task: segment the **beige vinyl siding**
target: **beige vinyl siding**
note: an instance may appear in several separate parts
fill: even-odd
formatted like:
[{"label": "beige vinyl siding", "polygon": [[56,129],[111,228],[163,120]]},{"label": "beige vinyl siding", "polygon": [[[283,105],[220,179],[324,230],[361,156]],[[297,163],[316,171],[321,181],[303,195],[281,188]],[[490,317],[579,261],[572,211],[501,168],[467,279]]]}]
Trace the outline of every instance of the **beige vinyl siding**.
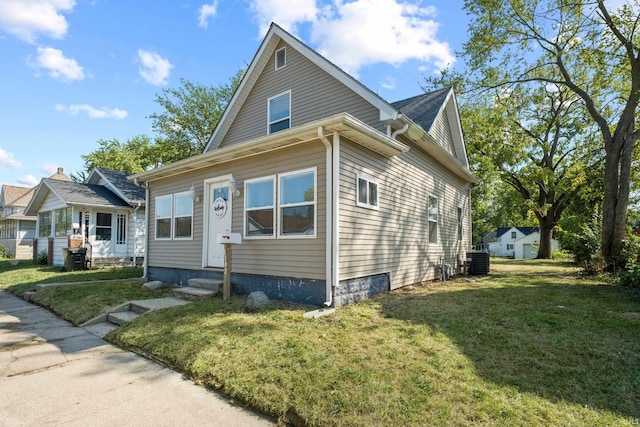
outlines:
[{"label": "beige vinyl siding", "polygon": [[[45,199],[39,208],[39,212],[53,211],[57,209],[63,208],[66,206],[64,202],[53,193],[54,192],[49,191]],[[52,226],[55,221],[52,217]]]},{"label": "beige vinyl siding", "polygon": [[433,124],[430,133],[452,156],[457,157],[454,145],[453,138],[451,131],[449,119],[446,109],[436,120]]},{"label": "beige vinyl siding", "polygon": [[[391,272],[391,289],[436,278],[440,257],[444,256],[451,262],[458,258],[464,263],[466,250],[470,247],[470,235],[469,194],[467,185],[445,170],[413,144],[409,152],[393,158],[386,158],[344,140],[341,146],[340,169],[340,280],[386,272]],[[378,180],[378,211],[356,206],[356,173],[362,173]],[[439,203],[438,234],[438,245],[428,244],[427,202],[429,194],[438,197]],[[457,227],[457,206],[463,207],[463,240],[458,242]]]},{"label": "beige vinyl siding", "polygon": [[[243,233],[244,207],[244,180],[317,167],[316,183],[317,238],[278,238],[262,240],[243,240],[242,244],[232,246],[232,260],[233,272],[251,274],[297,277],[311,279],[325,279],[326,198],[325,193],[326,185],[325,146],[317,139],[304,144],[250,157],[150,183],[148,242],[148,266],[200,270],[202,268],[204,201],[204,181],[211,178],[232,174],[241,192],[240,196],[232,198],[232,232]],[[191,185],[195,186],[197,192],[201,197],[201,201],[194,204],[193,233],[193,240],[155,240],[155,197],[180,192],[187,191]]]},{"label": "beige vinyl siding", "polygon": [[[267,135],[267,102],[269,98],[291,90],[291,127],[339,113],[346,112],[381,131],[386,131],[379,119],[379,110],[289,46],[286,46],[286,67],[275,71],[274,63],[275,53],[270,59],[221,143],[220,147],[228,146],[266,135]],[[285,46],[285,42],[280,42],[278,49]]]}]

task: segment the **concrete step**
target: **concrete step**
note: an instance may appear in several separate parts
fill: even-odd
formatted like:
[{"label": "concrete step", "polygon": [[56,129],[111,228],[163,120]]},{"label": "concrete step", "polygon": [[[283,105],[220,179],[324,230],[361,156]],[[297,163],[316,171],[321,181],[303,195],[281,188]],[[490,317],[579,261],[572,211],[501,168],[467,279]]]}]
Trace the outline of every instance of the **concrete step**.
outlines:
[{"label": "concrete step", "polygon": [[112,323],[105,322],[101,322],[87,326],[84,326],[84,329],[91,334],[100,338],[104,338],[109,332],[117,328],[118,326]]},{"label": "concrete step", "polygon": [[218,292],[216,291],[194,287],[178,287],[173,290],[173,296],[181,299],[191,301],[195,301],[215,296]]},{"label": "concrete step", "polygon": [[189,286],[192,287],[213,290],[211,291],[219,292],[219,289],[224,285],[222,280],[213,279],[197,278],[193,278],[188,280]]},{"label": "concrete step", "polygon": [[116,325],[120,326],[131,321],[140,316],[140,314],[135,313],[131,311],[126,311],[122,312],[115,312],[109,313],[107,317],[107,321]]},{"label": "concrete step", "polygon": [[134,313],[139,314],[143,314],[150,310],[149,309],[149,308],[137,302],[133,301],[131,301],[129,310]]}]

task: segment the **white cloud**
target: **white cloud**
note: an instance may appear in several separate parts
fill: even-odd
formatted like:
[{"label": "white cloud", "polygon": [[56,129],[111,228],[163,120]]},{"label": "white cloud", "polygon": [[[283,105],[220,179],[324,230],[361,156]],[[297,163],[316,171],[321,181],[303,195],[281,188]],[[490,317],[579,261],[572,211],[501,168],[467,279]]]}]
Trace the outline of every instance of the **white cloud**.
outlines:
[{"label": "white cloud", "polygon": [[211,4],[206,4],[202,5],[199,9],[199,26],[204,28],[208,28],[208,19],[215,16],[217,12],[217,0],[216,0]]},{"label": "white cloud", "polygon": [[35,186],[40,182],[37,178],[30,174],[28,174],[18,179],[18,183],[25,185],[31,186]]},{"label": "white cloud", "polygon": [[75,5],[75,0],[2,0],[0,3],[0,29],[30,43],[35,43],[37,36],[41,34],[55,38],[61,38],[66,34],[68,27],[68,23],[62,13],[70,13]]},{"label": "white cloud", "polygon": [[16,169],[21,167],[22,165],[20,162],[15,159],[12,153],[8,152],[1,147],[0,148],[0,166],[6,166],[10,168]]},{"label": "white cloud", "polygon": [[271,22],[274,22],[286,30],[295,34],[297,31],[297,24],[316,21],[318,10],[316,6],[316,0],[297,0],[293,2],[290,0],[252,0],[250,7],[255,14],[255,18],[259,25],[260,29],[260,37],[265,35]]},{"label": "white cloud", "polygon": [[163,58],[158,53],[138,49],[138,57],[142,64],[142,68],[140,68],[139,73],[145,81],[153,85],[166,85],[171,69],[173,66],[168,60]]},{"label": "white cloud", "polygon": [[56,111],[67,113],[72,116],[77,116],[80,112],[85,112],[89,118],[96,119],[123,119],[128,115],[127,111],[116,108],[111,109],[103,107],[97,108],[87,104],[72,104],[68,106],[57,104],[54,107]]},{"label": "white cloud", "polygon": [[52,78],[64,81],[81,80],[85,78],[84,68],[78,64],[76,60],[65,57],[61,50],[48,47],[37,47],[37,58],[33,61],[29,60],[28,62],[31,67],[45,69]]},{"label": "white cloud", "polygon": [[360,69],[364,66],[376,63],[388,63],[398,66],[410,60],[416,60],[443,69],[454,63],[455,58],[448,44],[437,39],[438,24],[434,19],[436,12],[435,7],[420,7],[420,0],[355,0],[351,1],[333,0],[318,8],[315,0],[307,0],[296,2],[294,7],[289,0],[251,0],[251,7],[260,26],[260,30],[263,34],[271,21],[294,33],[301,24],[310,24],[311,40],[320,53],[356,77]]}]

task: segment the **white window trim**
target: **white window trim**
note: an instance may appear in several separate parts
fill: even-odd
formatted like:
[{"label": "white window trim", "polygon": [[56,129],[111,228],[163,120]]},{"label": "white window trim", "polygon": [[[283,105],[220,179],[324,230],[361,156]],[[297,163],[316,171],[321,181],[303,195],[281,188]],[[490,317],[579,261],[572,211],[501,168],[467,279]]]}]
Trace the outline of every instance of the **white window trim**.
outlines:
[{"label": "white window trim", "polygon": [[[439,227],[439,197],[433,194],[429,194],[427,200],[427,215],[428,229],[427,227],[428,235],[428,244],[431,246],[437,246],[440,240],[439,236],[440,232]],[[436,217],[435,221],[431,220],[431,210],[430,212],[431,207],[429,202],[432,197],[436,200],[436,213],[435,217]],[[431,242],[430,225],[431,221],[436,223],[436,242]]]},{"label": "white window trim", "polygon": [[[155,197],[154,214],[154,240],[172,240],[173,234],[173,194],[166,194],[168,195],[157,196]],[[170,227],[170,235],[167,237],[158,237],[158,219],[165,219],[169,218],[171,226]],[[159,217],[158,214],[158,204],[159,200],[164,199],[169,198],[171,202],[171,212],[169,216],[165,216]]]},{"label": "white window trim", "polygon": [[[274,60],[274,66],[276,71],[286,67],[286,46],[282,48],[277,50],[276,49]],[[281,52],[284,51],[284,61],[283,65],[279,66],[278,65],[278,56],[279,52]]]},{"label": "white window trim", "polygon": [[[244,180],[244,189],[245,187],[244,196],[244,213],[243,224],[244,228],[243,233],[243,238],[249,240],[260,240],[275,239],[277,234],[276,229],[276,222],[277,214],[275,211],[277,208],[277,193],[276,188],[278,181],[276,175],[267,176],[251,179]],[[248,203],[247,202],[248,193],[247,189],[249,184],[256,182],[266,181],[270,179],[273,183],[273,204],[270,206],[265,206],[254,208],[247,208]],[[264,210],[269,208],[273,210],[273,235],[248,235],[247,212],[258,210]]]},{"label": "white window trim", "polygon": [[[356,204],[357,206],[374,210],[379,210],[380,198],[380,186],[379,181],[368,176],[364,174],[358,173],[356,175]],[[367,181],[367,190],[368,190],[370,182],[376,185],[377,195],[377,204],[375,205],[368,203],[370,202],[364,203],[360,202],[360,190],[359,181],[360,179]],[[369,197],[368,191],[367,192],[367,201]]]},{"label": "white window trim", "polygon": [[[171,234],[173,240],[193,240],[194,214],[194,206],[193,199],[191,199],[191,215],[184,215],[178,216],[175,214],[176,206],[176,196],[186,196],[190,199],[188,190],[184,192],[173,193],[172,205],[171,228]],[[187,217],[191,217],[191,225],[190,236],[186,237],[177,237],[175,228],[175,220],[178,218],[185,218]]]},{"label": "white window trim", "polygon": [[[292,122],[291,117],[292,114],[291,109],[291,101],[292,97],[291,94],[291,90],[283,92],[268,98],[267,103],[267,134],[271,134],[271,125],[287,119],[289,120],[289,130],[292,126]],[[276,98],[283,96],[283,95],[288,94],[289,98],[289,107],[288,105],[289,114],[288,116],[277,121],[271,122],[270,117],[271,101]]]},{"label": "white window trim", "polygon": [[[277,200],[277,226],[278,228],[277,235],[279,239],[308,239],[317,237],[317,230],[318,226],[317,217],[317,168],[313,167],[279,174],[277,182],[278,187],[276,192]],[[285,207],[307,206],[312,204],[308,202],[295,203],[282,205],[280,202],[281,186],[281,181],[282,177],[288,177],[286,176],[306,174],[305,173],[313,172],[314,180],[314,199],[313,203],[314,211],[314,230],[313,234],[305,235],[285,235],[281,234],[281,228],[282,222],[281,213],[281,209]]]}]

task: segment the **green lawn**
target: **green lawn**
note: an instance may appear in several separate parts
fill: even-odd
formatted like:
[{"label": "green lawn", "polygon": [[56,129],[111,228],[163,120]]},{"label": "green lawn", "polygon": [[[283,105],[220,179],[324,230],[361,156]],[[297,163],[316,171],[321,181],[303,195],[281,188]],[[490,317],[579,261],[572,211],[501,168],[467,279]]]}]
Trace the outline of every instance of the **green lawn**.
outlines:
[{"label": "green lawn", "polygon": [[490,276],[410,287],[339,309],[335,315],[313,320],[301,317],[306,308],[280,302],[267,311],[251,314],[244,311],[244,297],[235,296],[227,304],[218,298],[145,315],[108,336],[115,342],[165,362],[203,384],[222,391],[234,399],[285,422],[301,425],[445,425],[550,425],[626,425],[640,422],[640,292],[580,276],[575,268],[559,262],[492,260]]}]

